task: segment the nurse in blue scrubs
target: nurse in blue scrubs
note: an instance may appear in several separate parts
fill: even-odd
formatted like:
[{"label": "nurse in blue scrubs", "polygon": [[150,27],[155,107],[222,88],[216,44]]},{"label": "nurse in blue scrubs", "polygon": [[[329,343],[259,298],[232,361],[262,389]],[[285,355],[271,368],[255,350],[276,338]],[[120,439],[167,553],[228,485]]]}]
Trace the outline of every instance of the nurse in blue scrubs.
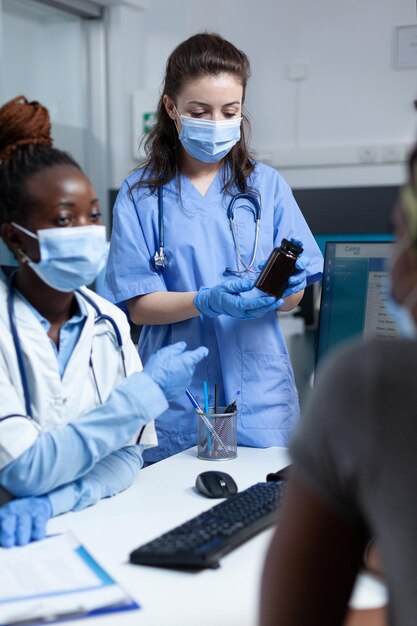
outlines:
[{"label": "nurse in blue scrubs", "polygon": [[[191,389],[202,405],[203,380],[208,380],[211,406],[214,383],[219,385],[219,405],[228,405],[239,389],[238,444],[260,447],[286,446],[299,414],[299,404],[291,365],[276,310],[291,310],[300,302],[305,287],[321,278],[322,256],[294,198],[289,186],[276,170],[252,159],[246,144],[250,126],[243,107],[250,67],[245,54],[216,34],[202,33],[189,38],[177,47],[168,58],[162,96],[158,105],[157,120],[145,146],[148,158],[123,183],[114,206],[113,229],[106,279],[106,297],[126,308],[133,322],[143,326],[138,350],[144,365],[156,349],[185,339],[189,350],[205,344],[210,354],[197,368]],[[196,444],[197,420],[193,409],[184,394],[157,421],[159,447],[145,452],[147,462],[157,461]],[[304,250],[282,299],[278,300],[253,289],[259,266],[284,237],[302,240]],[[256,217],[260,218],[258,236],[256,232]],[[274,124],[275,117],[271,111],[269,120]],[[229,218],[233,198],[232,223]]]}]

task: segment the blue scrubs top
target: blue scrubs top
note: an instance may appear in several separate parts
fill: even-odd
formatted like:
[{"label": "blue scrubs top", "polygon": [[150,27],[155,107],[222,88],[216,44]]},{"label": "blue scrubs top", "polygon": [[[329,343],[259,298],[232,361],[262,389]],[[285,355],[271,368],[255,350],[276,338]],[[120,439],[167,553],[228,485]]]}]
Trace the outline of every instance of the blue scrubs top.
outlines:
[{"label": "blue scrubs top", "polygon": [[[152,258],[159,245],[157,196],[144,187],[131,189],[142,173],[134,172],[123,183],[114,206],[112,235],[106,277],[105,296],[118,305],[133,297],[159,291],[189,292],[230,280],[224,273],[226,267],[237,268],[236,254],[227,214],[230,197],[222,191],[223,177],[221,170],[203,197],[185,176],[180,177],[180,192],[177,178],[164,186],[164,220],[165,248],[169,264],[160,272],[155,271]],[[190,389],[203,405],[203,381],[208,380],[211,406],[215,382],[219,387],[219,405],[227,405],[240,389],[238,424],[238,444],[257,447],[286,446],[299,414],[299,406],[293,371],[276,312],[269,312],[264,317],[254,320],[239,320],[222,315],[216,318],[199,317],[167,325],[147,325],[142,328],[138,349],[143,363],[159,348],[184,339],[191,350],[203,344],[209,348],[209,356],[199,364]],[[308,270],[308,285],[321,278],[323,261],[321,253],[302,215],[289,186],[275,169],[257,162],[248,185],[258,193],[262,211],[258,248],[254,268],[285,238],[294,237],[303,241],[305,253],[310,259]],[[156,422],[159,446],[144,452],[147,462],[159,460],[196,444],[197,422],[195,413],[184,393]],[[255,228],[254,216],[244,199],[235,210],[235,227],[242,256],[249,263],[253,251]]]}]

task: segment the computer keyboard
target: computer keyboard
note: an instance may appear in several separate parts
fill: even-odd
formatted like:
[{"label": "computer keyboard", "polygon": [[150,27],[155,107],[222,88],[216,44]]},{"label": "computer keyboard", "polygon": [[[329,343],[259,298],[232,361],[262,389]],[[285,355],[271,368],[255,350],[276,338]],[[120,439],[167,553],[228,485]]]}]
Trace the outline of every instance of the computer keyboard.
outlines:
[{"label": "computer keyboard", "polygon": [[219,567],[219,560],[226,554],[276,521],[276,510],[286,487],[283,479],[276,482],[260,482],[225,500],[193,518],[134,550],[130,555],[130,562],[137,564],[164,567],[198,569]]}]

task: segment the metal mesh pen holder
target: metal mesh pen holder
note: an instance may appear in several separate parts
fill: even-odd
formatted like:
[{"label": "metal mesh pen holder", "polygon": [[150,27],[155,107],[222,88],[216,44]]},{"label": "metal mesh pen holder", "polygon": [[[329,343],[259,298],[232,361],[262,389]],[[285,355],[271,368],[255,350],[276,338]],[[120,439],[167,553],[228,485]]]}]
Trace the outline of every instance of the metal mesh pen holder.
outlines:
[{"label": "metal mesh pen holder", "polygon": [[233,413],[224,413],[226,407],[219,407],[218,413],[214,413],[214,408],[209,408],[209,415],[197,410],[198,428],[198,458],[206,460],[229,460],[237,457],[237,410]]}]

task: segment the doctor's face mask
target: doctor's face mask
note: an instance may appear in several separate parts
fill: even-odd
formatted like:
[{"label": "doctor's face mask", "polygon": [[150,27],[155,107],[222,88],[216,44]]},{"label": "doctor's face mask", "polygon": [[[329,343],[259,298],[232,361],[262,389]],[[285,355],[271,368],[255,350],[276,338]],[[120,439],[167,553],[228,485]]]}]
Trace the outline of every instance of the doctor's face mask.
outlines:
[{"label": "doctor's face mask", "polygon": [[13,222],[13,226],[29,236],[38,240],[40,253],[40,259],[37,263],[25,256],[23,261],[28,263],[29,267],[49,286],[59,291],[66,292],[71,292],[84,285],[88,285],[92,283],[104,267],[106,261],[107,249],[105,226],[101,225],[80,226],[72,227],[39,229],[36,234]]},{"label": "doctor's face mask", "polygon": [[45,168],[27,179],[25,185],[26,197],[26,208],[10,220],[10,224],[24,235],[13,242],[13,250],[20,263],[29,266],[43,282],[58,291],[69,293],[83,285],[91,284],[105,265],[107,250],[105,227],[101,223],[101,214],[97,195],[90,181],[76,167],[64,165]]},{"label": "doctor's face mask", "polygon": [[388,308],[395,321],[400,334],[406,338],[413,339],[417,338],[417,328],[413,313],[417,303],[417,283],[415,279],[417,271],[417,197],[411,184],[401,189],[400,200],[395,209],[394,218],[397,234],[397,239],[390,263],[390,297],[388,301]]}]

